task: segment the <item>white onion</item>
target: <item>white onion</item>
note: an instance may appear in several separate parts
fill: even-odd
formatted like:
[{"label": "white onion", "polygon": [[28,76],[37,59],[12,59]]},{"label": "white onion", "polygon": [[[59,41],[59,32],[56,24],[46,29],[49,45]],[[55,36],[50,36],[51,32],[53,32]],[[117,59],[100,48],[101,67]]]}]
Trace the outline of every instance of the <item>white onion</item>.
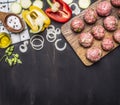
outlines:
[{"label": "white onion", "polygon": [[74,1],[72,0],[63,0],[65,3],[70,4]]},{"label": "white onion", "polygon": [[78,13],[79,15],[81,11],[79,7],[76,3],[71,3],[69,6],[72,8],[73,5],[75,8],[76,9],[72,10],[72,14],[78,15]]},{"label": "white onion", "polygon": [[48,32],[50,29],[55,30],[55,26],[53,25],[49,25],[46,29]]},{"label": "white onion", "polygon": [[39,47],[32,46],[33,49],[38,50],[40,50],[45,46],[41,45],[43,46]]},{"label": "white onion", "polygon": [[60,34],[61,32],[60,28],[56,28],[55,32],[56,34]]},{"label": "white onion", "polygon": [[66,49],[67,45],[67,44],[66,42],[62,48],[59,48],[58,46],[58,42],[59,42],[63,39],[57,39],[55,42],[55,46],[58,51],[62,51]]},{"label": "white onion", "polygon": [[23,44],[27,46],[29,42],[27,41],[22,42],[25,43]]},{"label": "white onion", "polygon": [[[43,36],[39,35],[35,35],[31,37],[30,42],[31,45],[33,49],[37,50],[41,50],[44,46],[44,40]],[[34,44],[35,41],[40,41],[40,44]]]},{"label": "white onion", "polygon": [[28,47],[23,44],[22,43],[19,47],[19,50],[23,53],[27,52],[28,48]]},{"label": "white onion", "polygon": [[[48,42],[54,42],[56,39],[56,34],[51,31],[47,32],[46,38]],[[53,36],[51,36],[52,33]]]},{"label": "white onion", "polygon": [[24,41],[23,44],[22,43],[19,47],[19,50],[23,53],[27,52],[28,48],[27,46],[29,42],[28,41]]},{"label": "white onion", "polygon": [[[37,47],[41,47],[44,43],[41,39],[35,38],[30,42],[32,42],[32,46]],[[42,44],[34,44],[35,41],[38,41]]]}]

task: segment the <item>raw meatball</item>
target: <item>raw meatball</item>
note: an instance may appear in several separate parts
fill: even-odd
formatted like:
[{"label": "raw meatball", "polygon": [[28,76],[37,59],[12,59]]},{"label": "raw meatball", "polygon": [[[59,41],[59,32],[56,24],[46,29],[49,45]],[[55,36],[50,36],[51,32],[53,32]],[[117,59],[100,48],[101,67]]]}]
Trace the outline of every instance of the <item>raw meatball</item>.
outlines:
[{"label": "raw meatball", "polygon": [[112,38],[107,38],[103,39],[103,40],[101,44],[103,49],[103,50],[108,51],[112,50],[114,47],[114,43]]},{"label": "raw meatball", "polygon": [[84,21],[83,20],[79,18],[76,18],[72,20],[71,23],[71,29],[75,32],[81,32],[84,28],[85,24],[84,26]]},{"label": "raw meatball", "polygon": [[91,33],[93,34],[94,38],[100,40],[104,38],[105,34],[105,30],[103,26],[101,25],[97,25],[92,28],[92,32]]},{"label": "raw meatball", "polygon": [[91,8],[87,10],[84,15],[84,21],[85,19],[86,23],[91,24],[95,23],[97,19],[98,16],[96,10],[95,10]]},{"label": "raw meatball", "polygon": [[120,7],[120,0],[111,0],[112,5],[116,7]]},{"label": "raw meatball", "polygon": [[103,1],[98,4],[96,9],[98,14],[101,16],[106,16],[110,15],[110,14],[112,10],[112,6],[110,2],[108,1]]},{"label": "raw meatball", "polygon": [[79,37],[79,43],[84,47],[90,47],[92,45],[93,41],[93,35],[92,37],[91,33],[87,32],[85,33],[81,33]]},{"label": "raw meatball", "polygon": [[113,35],[114,40],[118,43],[120,43],[120,29],[116,31],[115,31]]},{"label": "raw meatball", "polygon": [[86,58],[92,62],[95,62],[101,59],[102,55],[102,50],[100,48],[96,47],[91,47],[93,48],[89,48],[86,53]]},{"label": "raw meatball", "polygon": [[105,18],[103,23],[104,23],[105,30],[106,29],[109,31],[115,31],[116,30],[118,25],[118,21],[116,17],[114,16],[109,16]]}]

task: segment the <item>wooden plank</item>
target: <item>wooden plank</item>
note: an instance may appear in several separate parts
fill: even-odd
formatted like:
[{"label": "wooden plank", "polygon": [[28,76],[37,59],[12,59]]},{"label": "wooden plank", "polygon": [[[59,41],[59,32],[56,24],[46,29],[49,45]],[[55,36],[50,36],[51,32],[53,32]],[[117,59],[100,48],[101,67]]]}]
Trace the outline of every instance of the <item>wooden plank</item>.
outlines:
[{"label": "wooden plank", "polygon": [[[73,19],[77,17],[81,17],[79,18],[83,19],[83,16],[86,10],[82,11],[79,15],[74,17],[69,21],[62,26],[61,28],[63,35],[68,42],[71,46],[75,52],[81,60],[86,66],[89,66],[95,63],[91,62],[87,59],[86,58],[85,54],[87,49],[89,48],[84,48],[80,45],[78,41],[78,37],[80,33],[74,33],[71,29],[70,24],[72,20]],[[89,25],[85,23],[85,29],[81,32],[86,32],[90,31],[93,26],[96,25],[100,24],[103,25],[103,19],[106,17],[98,17],[98,19],[96,23],[92,25]],[[109,53],[110,52],[112,51],[107,52],[102,49],[101,46],[101,41],[99,41],[95,39],[94,38],[94,42],[92,46],[92,47],[95,46],[100,47],[103,52],[102,58],[103,57]],[[118,8],[116,8],[112,7],[112,11],[111,15],[118,17],[117,16],[117,12]],[[96,9],[97,4],[102,1],[104,0],[98,0],[98,1],[92,4],[89,8],[93,8]],[[105,36],[106,37],[112,37],[113,33],[114,32],[110,32],[106,31]],[[114,49],[119,46],[119,43],[118,45],[115,41],[114,43],[115,45]],[[118,29],[120,29],[120,20],[118,20]],[[106,0],[109,1],[111,0]]]}]

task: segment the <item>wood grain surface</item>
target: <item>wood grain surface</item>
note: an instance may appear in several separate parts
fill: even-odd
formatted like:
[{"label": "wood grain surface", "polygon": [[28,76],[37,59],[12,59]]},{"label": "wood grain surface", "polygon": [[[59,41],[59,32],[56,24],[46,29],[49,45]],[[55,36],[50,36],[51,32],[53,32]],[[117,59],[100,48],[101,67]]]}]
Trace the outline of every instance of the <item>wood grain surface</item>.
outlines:
[{"label": "wood grain surface", "polygon": [[[78,41],[78,38],[80,33],[76,33],[71,30],[70,24],[72,19],[79,17],[82,19],[83,19],[83,16],[85,12],[87,9],[83,11],[79,14],[80,15],[74,17],[69,21],[66,23],[61,27],[62,33],[65,38],[71,46],[75,52],[81,60],[86,66],[89,66],[95,63],[89,61],[86,57],[85,54],[86,54],[86,50],[89,48],[85,48],[80,45]],[[89,25],[85,23],[85,29],[81,32],[87,32],[91,31],[91,28],[96,25],[100,24],[103,25],[103,19],[106,17],[98,17],[98,19],[96,23],[92,25]],[[101,41],[94,39],[94,42],[92,46],[90,47],[96,46],[103,50],[102,58],[106,55],[112,51],[107,52],[109,51],[104,51],[101,47]],[[90,8],[96,9],[97,4],[102,1],[104,0],[98,0],[89,7]],[[112,7],[112,11],[111,15],[116,16],[118,18],[117,16],[117,12],[118,8],[116,8]],[[105,34],[105,38],[107,37],[111,37],[113,36],[113,32],[108,32],[106,29]],[[118,19],[118,29],[120,29],[120,20]],[[115,42],[114,41],[115,47],[114,45],[114,49],[118,46],[120,46]],[[109,1],[111,0],[106,0]]]}]

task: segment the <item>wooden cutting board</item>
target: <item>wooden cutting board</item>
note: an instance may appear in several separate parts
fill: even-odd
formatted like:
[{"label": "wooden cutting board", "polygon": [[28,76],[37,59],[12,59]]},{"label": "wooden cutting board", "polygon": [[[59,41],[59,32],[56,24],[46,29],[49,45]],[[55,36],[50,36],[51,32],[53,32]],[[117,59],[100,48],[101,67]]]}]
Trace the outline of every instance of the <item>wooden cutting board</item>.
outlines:
[{"label": "wooden cutting board", "polygon": [[[85,48],[80,45],[78,41],[78,38],[80,33],[76,33],[72,31],[70,26],[71,20],[77,17],[81,17],[79,18],[83,19],[83,16],[86,10],[82,11],[79,15],[74,17],[69,21],[66,23],[61,27],[62,33],[65,38],[71,46],[75,52],[81,60],[86,66],[89,66],[95,63],[91,62],[87,59],[86,58],[85,53],[86,55],[86,50],[89,48]],[[81,32],[86,32],[91,31],[91,28],[96,25],[100,24],[103,25],[103,19],[106,17],[98,17],[98,19],[96,23],[92,25],[89,25],[85,23],[85,29]],[[92,47],[95,46],[96,46],[102,49],[103,53],[102,58],[106,55],[112,51],[107,52],[109,51],[104,51],[101,47],[101,41],[99,41],[95,39],[94,38],[94,42],[92,46]],[[119,21],[117,22],[119,22],[118,29],[120,29],[120,20],[117,15],[117,12],[118,8],[116,8],[112,7],[112,11],[111,15],[113,15],[117,17]],[[96,9],[97,4],[102,1],[104,0],[98,0],[89,7],[90,8]],[[113,36],[113,32],[110,32],[106,31],[105,36],[106,37],[111,37]],[[115,45],[114,49],[118,46],[120,45],[115,42],[114,43]],[[110,3],[110,0],[106,0],[109,1]]]}]

